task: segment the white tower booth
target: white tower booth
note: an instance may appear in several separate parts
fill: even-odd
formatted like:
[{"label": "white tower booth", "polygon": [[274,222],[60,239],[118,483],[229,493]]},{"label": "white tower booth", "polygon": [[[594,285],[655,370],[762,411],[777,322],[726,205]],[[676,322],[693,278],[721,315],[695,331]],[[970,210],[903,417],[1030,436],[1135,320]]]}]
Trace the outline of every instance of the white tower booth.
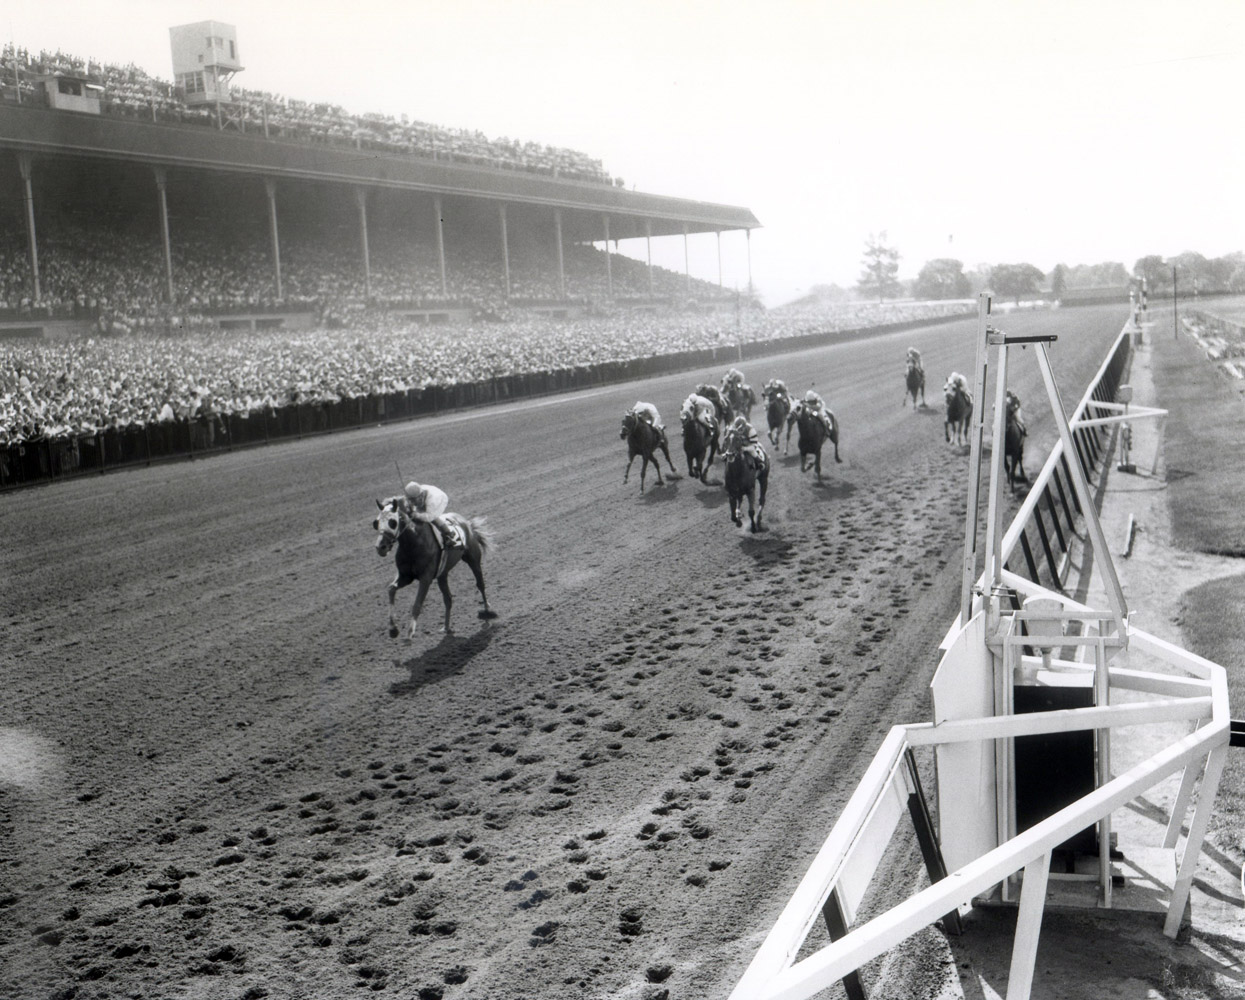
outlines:
[{"label": "white tower booth", "polygon": [[233,75],[243,69],[238,51],[236,27],[222,22],[204,21],[169,28],[174,79],[177,88],[187,104],[215,104],[231,101],[230,82]]}]

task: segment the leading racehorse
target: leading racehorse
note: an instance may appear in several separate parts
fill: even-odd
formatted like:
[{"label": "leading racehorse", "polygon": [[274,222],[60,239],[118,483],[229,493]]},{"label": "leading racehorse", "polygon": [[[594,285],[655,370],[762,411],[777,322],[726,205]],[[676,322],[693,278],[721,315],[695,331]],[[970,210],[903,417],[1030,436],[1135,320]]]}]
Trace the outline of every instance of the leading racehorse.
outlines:
[{"label": "leading racehorse", "polygon": [[659,449],[665,455],[672,474],[678,476],[671,460],[664,431],[640,417],[634,410],[630,410],[623,416],[620,437],[628,442],[629,457],[624,476],[624,485],[628,480],[631,466],[637,456],[643,457],[640,479],[640,488],[643,493],[645,474],[651,461],[656,472],[658,485],[664,485],[656,453]]},{"label": "leading racehorse", "polygon": [[723,389],[723,396],[734,416],[740,414],[750,419],[752,409],[756,402],[756,394],[750,385],[739,383],[732,383]]},{"label": "leading racehorse", "polygon": [[384,501],[376,500],[380,512],[373,522],[373,528],[380,532],[375,544],[378,555],[385,558],[396,543],[395,558],[397,573],[387,589],[390,608],[389,635],[397,638],[400,629],[394,619],[393,610],[397,590],[418,580],[418,589],[411,611],[409,638],[414,639],[418,631],[418,618],[431,583],[435,578],[442,593],[445,607],[444,632],[451,633],[450,614],[453,601],[447,578],[451,569],[461,560],[471,567],[484,608],[478,613],[481,620],[496,617],[489,607],[482,570],[482,557],[491,544],[492,536],[483,517],[468,519],[456,514],[444,514],[445,520],[453,522],[461,531],[466,541],[465,547],[447,549],[442,567],[442,550],[431,523],[415,520],[408,515],[399,497]]}]

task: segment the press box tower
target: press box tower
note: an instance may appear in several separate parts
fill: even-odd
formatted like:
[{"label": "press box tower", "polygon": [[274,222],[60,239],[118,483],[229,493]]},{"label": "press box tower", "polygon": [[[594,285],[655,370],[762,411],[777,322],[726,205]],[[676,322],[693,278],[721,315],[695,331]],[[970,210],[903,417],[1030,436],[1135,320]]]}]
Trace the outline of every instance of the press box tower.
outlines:
[{"label": "press box tower", "polygon": [[244,68],[239,58],[235,26],[215,21],[204,21],[169,28],[175,86],[188,105],[217,104],[231,101],[230,82],[233,75]]}]

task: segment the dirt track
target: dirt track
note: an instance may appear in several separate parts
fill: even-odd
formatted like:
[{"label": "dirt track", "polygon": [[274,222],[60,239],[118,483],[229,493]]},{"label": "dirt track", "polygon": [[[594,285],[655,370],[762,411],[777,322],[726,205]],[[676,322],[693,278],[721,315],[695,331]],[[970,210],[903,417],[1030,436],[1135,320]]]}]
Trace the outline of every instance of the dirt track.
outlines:
[{"label": "dirt track", "polygon": [[[950,369],[972,370],[971,322],[753,362],[743,369],[755,387],[777,375],[800,391],[813,381],[840,417],[843,460],[818,488],[793,458],[776,460],[763,535],[731,526],[717,464],[709,487],[688,478],[677,443],[677,404],[709,371],[70,483],[1,497],[5,696],[0,711],[0,996],[347,997],[360,986],[408,997],[723,997],[740,976],[892,722],[924,718],[936,646],[956,610],[967,454],[944,444],[939,386]],[[453,572],[455,636],[427,633],[413,643],[387,638],[384,587],[393,571],[372,549],[373,498],[397,492],[396,458],[405,474],[444,486],[456,511],[489,517],[497,542],[484,567],[497,622],[479,623],[469,571]],[[1071,409],[1125,317],[1120,307],[998,318],[1008,332],[1059,332],[1052,360]],[[638,462],[626,487],[618,418],[638,398],[654,401],[671,427],[681,478],[638,492]],[[911,996],[943,975],[936,947],[870,969],[880,996]],[[901,409],[902,358],[909,343],[925,354],[931,410]],[[1040,376],[1025,354],[1012,364],[1021,398],[1038,401]],[[1031,472],[1054,434],[1036,407],[1030,425]],[[898,851],[894,879],[923,878],[909,851]],[[421,624],[440,628],[440,598],[434,589]]]}]

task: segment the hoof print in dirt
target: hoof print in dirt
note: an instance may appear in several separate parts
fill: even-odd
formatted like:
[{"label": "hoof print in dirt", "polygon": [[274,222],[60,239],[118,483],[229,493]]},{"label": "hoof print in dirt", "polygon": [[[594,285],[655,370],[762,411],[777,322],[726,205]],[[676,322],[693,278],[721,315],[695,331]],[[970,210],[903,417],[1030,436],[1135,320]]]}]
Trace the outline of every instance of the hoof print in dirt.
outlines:
[{"label": "hoof print in dirt", "polygon": [[537,947],[551,943],[556,939],[557,931],[560,925],[556,922],[551,921],[542,924],[533,929],[529,942],[532,947]]},{"label": "hoof print in dirt", "polygon": [[643,933],[642,917],[640,911],[634,907],[620,913],[619,933],[625,937],[634,937]]}]

